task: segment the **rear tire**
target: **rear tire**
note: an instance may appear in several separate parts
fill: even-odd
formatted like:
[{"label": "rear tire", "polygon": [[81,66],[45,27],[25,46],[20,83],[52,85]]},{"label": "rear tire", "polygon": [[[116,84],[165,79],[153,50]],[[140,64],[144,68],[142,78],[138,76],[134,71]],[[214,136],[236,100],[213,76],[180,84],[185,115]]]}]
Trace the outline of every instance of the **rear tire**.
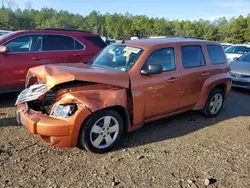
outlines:
[{"label": "rear tire", "polygon": [[95,113],[90,116],[87,120],[82,127],[80,131],[79,138],[78,142],[80,146],[84,147],[88,150],[95,153],[104,153],[112,149],[119,141],[123,133],[123,121],[120,115],[116,111],[110,110],[103,110]]},{"label": "rear tire", "polygon": [[210,93],[205,106],[203,110],[202,111],[205,116],[210,117],[210,118],[215,117],[221,112],[224,102],[224,93],[221,89],[217,88],[214,89],[210,92],[212,93]]}]

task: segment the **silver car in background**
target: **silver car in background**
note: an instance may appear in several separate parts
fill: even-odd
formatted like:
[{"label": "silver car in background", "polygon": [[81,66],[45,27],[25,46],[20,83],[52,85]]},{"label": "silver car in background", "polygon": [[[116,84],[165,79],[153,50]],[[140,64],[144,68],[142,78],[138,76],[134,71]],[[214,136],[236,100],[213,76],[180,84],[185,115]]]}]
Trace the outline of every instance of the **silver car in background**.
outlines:
[{"label": "silver car in background", "polygon": [[240,57],[235,61],[231,62],[230,65],[231,70],[230,73],[232,81],[232,86],[234,87],[238,87],[248,89],[250,89],[250,53],[247,53]]}]

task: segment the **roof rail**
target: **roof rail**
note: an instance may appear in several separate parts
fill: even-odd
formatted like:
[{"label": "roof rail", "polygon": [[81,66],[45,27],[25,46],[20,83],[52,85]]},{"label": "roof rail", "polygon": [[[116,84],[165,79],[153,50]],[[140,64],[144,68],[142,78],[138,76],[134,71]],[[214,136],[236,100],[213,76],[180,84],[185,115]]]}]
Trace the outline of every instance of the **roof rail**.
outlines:
[{"label": "roof rail", "polygon": [[190,38],[194,39],[205,40],[204,38],[200,37],[195,37],[185,36],[182,38]]},{"label": "roof rail", "polygon": [[56,28],[45,28],[40,30],[46,30],[59,31],[63,31],[76,32],[81,32],[90,33],[92,32],[84,30],[70,29]]}]

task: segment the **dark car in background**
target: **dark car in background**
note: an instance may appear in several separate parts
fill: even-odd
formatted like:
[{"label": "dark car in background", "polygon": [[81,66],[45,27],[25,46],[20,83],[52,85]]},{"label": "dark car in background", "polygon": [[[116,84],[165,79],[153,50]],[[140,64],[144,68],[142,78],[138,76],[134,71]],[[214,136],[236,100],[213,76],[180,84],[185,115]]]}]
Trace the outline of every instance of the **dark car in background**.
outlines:
[{"label": "dark car in background", "polygon": [[250,52],[246,54],[237,59],[237,60],[230,63],[231,72],[230,73],[232,81],[232,86],[234,87],[238,87],[248,89],[250,89]]},{"label": "dark car in background", "polygon": [[26,74],[29,68],[41,65],[64,63],[77,63],[79,62],[86,63],[96,55],[101,50],[106,47],[106,43],[101,39],[99,35],[86,31],[79,30],[57,29],[51,29],[18,31],[14,32],[9,32],[0,36],[0,65],[1,69],[0,80],[0,93],[20,90],[24,87]]}]

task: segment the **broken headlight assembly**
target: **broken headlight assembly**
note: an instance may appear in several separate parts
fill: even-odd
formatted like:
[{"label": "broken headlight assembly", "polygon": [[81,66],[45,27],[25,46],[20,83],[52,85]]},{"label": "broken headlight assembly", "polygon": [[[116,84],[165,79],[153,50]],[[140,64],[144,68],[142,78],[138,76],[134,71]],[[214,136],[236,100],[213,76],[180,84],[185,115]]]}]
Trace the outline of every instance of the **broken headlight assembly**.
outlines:
[{"label": "broken headlight assembly", "polygon": [[77,110],[77,105],[75,104],[68,104],[64,105],[60,105],[56,106],[53,112],[52,111],[52,116],[63,118],[67,118],[72,116]]}]

